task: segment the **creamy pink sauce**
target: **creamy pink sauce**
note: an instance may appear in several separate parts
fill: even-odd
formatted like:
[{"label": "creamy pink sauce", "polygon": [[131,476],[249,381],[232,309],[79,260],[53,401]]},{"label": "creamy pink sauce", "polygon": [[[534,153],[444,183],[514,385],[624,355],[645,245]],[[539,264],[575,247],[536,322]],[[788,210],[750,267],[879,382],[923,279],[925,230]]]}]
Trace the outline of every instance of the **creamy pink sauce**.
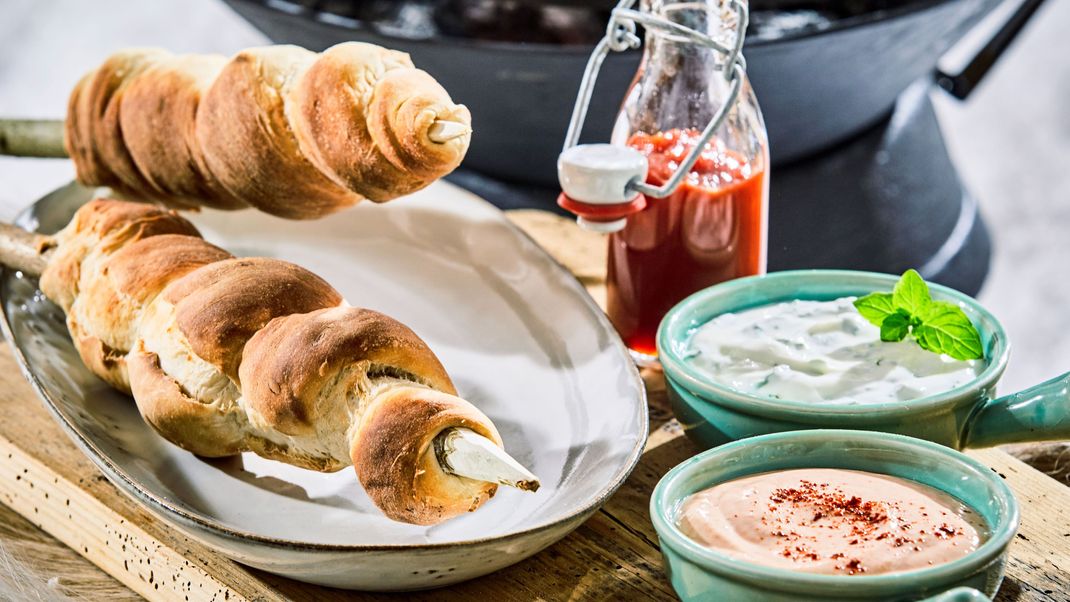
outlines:
[{"label": "creamy pink sauce", "polygon": [[737,558],[768,566],[812,573],[852,575],[889,573],[929,567],[964,557],[979,546],[987,529],[982,519],[962,503],[942,492],[914,482],[880,474],[838,469],[801,469],[760,474],[716,485],[685,499],[678,522],[682,531],[698,543]]}]

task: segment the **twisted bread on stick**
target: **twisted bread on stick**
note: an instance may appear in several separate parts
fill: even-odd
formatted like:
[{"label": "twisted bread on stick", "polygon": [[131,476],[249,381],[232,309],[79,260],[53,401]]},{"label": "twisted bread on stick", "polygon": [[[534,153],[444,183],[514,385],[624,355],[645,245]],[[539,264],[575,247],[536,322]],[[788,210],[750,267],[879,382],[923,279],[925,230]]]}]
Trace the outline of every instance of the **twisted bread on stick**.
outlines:
[{"label": "twisted bread on stick", "polygon": [[477,508],[496,492],[496,484],[452,475],[438,461],[433,441],[447,429],[467,428],[501,446],[502,442],[491,420],[458,396],[440,361],[418,336],[399,322],[377,312],[347,306],[337,291],[306,269],[272,258],[236,258],[201,239],[193,226],[177,214],[153,206],[114,200],[96,200],[82,207],[67,227],[51,239],[54,248],[40,279],[42,291],[67,312],[67,323],[78,351],[92,371],[116,387],[131,392],[144,419],[171,442],[202,456],[225,456],[247,451],[313,470],[334,471],[352,464],[373,502],[393,520],[430,525]]},{"label": "twisted bread on stick", "polygon": [[69,99],[64,141],[82,184],[110,187],[136,198],[152,198],[180,208],[202,206],[235,210],[249,205],[283,218],[314,219],[349,206],[364,198],[380,203],[416,191],[453,170],[463,158],[470,140],[470,114],[464,106],[454,104],[445,90],[426,73],[414,67],[407,54],[364,43],[347,42],[318,54],[295,46],[274,46],[246,49],[229,60],[217,55],[174,55],[159,49],[131,49],[117,52],[78,82]]}]

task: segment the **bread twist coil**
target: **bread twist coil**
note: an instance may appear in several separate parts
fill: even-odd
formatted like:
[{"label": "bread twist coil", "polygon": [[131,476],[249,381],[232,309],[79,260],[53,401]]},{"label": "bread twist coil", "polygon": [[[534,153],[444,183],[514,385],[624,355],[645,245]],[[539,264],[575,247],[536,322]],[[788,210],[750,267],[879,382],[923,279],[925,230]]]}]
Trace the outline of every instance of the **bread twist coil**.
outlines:
[{"label": "bread twist coil", "polygon": [[[221,209],[253,207],[284,218],[311,219],[330,214],[366,198],[379,203],[419,190],[456,168],[468,149],[471,117],[465,106],[453,104],[447,92],[428,74],[414,67],[407,54],[364,43],[346,42],[318,54],[295,46],[283,45],[245,49],[229,59],[216,55],[175,55],[159,49],[127,49],[114,54],[80,80],[69,98],[64,143],[76,166],[78,181],[90,186],[108,186],[132,198],[157,200],[178,208],[203,206]],[[445,140],[435,136],[436,123],[455,123],[463,130]]]},{"label": "bread twist coil", "polygon": [[40,280],[43,293],[66,311],[68,325],[77,349],[90,370],[118,388],[131,392],[144,419],[171,442],[201,456],[216,457],[248,452],[314,470],[333,471],[352,465],[372,501],[391,519],[418,524],[434,524],[478,507],[496,492],[496,484],[451,475],[440,467],[431,442],[446,429],[467,428],[503,445],[491,420],[459,396],[442,365],[423,340],[404,325],[380,313],[348,306],[337,291],[309,271],[276,258],[236,258],[203,240],[188,221],[169,210],[125,201],[97,200],[82,207],[68,226],[54,237],[55,250]]}]

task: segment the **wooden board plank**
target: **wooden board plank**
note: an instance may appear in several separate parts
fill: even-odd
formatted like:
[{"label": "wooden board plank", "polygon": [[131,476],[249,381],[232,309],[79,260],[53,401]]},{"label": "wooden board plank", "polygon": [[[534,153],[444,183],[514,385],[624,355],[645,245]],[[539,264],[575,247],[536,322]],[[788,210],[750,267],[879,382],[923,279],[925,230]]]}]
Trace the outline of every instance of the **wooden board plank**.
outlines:
[{"label": "wooden board plank", "polygon": [[23,379],[7,347],[0,354],[0,414],[5,417],[0,429],[0,501],[66,545],[139,594],[161,600],[284,599],[268,587],[249,577],[247,569],[211,552],[155,518],[112,485],[66,436]]},{"label": "wooden board plank", "polygon": [[[125,590],[100,573],[81,580],[101,583],[96,594],[123,592],[129,597],[135,592],[155,600],[397,600],[396,596],[360,594],[310,586],[237,565],[197,544],[160,522],[110,484],[67,438],[19,375],[8,350],[0,351],[0,478],[0,500],[24,518],[19,525],[0,531],[4,536],[58,549],[62,542],[71,548],[57,551],[55,566],[46,565],[43,573],[67,571],[76,552],[129,588]],[[646,508],[654,484],[670,468],[698,451],[670,418],[660,373],[647,370],[644,375],[650,397],[652,425],[656,426],[638,468],[605,507],[571,535],[535,557],[493,575],[449,588],[407,597],[414,600],[492,600],[665,599],[672,595],[661,569],[661,557]],[[1006,478],[1024,506],[1021,535],[1015,543],[1007,580],[999,600],[1070,600],[1070,527],[1061,515],[1070,505],[1070,490],[1002,452],[989,450],[974,454]],[[602,239],[580,231],[568,221],[540,212],[516,212],[512,215],[536,240],[548,248],[590,288],[598,300],[605,299],[601,272],[605,259]],[[35,530],[32,524],[49,533],[55,540]],[[93,572],[83,565],[77,573]]]},{"label": "wooden board plank", "polygon": [[996,601],[1027,600],[1070,601],[1070,521],[1067,517],[1067,511],[1070,507],[1070,489],[1001,450],[988,449],[967,452],[990,467],[1007,481],[1022,506],[1022,520],[1021,527],[1013,544],[1006,579],[997,596]]},{"label": "wooden board plank", "polygon": [[7,558],[0,566],[0,574],[9,573],[11,577],[17,575],[25,590],[42,586],[72,597],[87,599],[101,599],[117,602],[133,602],[142,598],[75,552],[6,506],[0,504],[0,543]]}]

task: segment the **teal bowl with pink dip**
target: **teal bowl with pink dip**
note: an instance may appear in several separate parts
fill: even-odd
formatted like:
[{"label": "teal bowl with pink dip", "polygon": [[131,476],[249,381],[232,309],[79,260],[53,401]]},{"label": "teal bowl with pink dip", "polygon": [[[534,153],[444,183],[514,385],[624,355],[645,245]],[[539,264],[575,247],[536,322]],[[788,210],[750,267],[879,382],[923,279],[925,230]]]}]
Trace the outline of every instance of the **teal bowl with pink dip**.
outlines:
[{"label": "teal bowl with pink dip", "polygon": [[[906,436],[865,431],[815,429],[765,435],[734,442],[703,452],[670,470],[655,487],[649,507],[670,582],[682,600],[785,601],[842,601],[925,600],[945,602],[988,600],[1002,583],[1008,548],[1019,526],[1019,508],[1009,488],[988,467],[948,447]],[[878,574],[863,571],[822,573],[808,572],[741,557],[735,553],[703,545],[680,524],[690,496],[716,486],[759,475],[775,474],[802,469],[839,469],[904,480],[955,501],[972,513],[981,534],[979,545],[950,560],[899,571],[892,568]],[[741,538],[744,528],[732,523]]]},{"label": "teal bowl with pink dip", "polygon": [[979,332],[985,356],[968,379],[947,390],[933,391],[910,400],[829,404],[786,398],[776,398],[745,391],[719,382],[692,359],[691,339],[701,326],[720,316],[787,301],[826,301],[892,291],[899,276],[869,272],[834,270],[808,270],[780,272],[730,281],[700,291],[675,306],[662,321],[657,337],[658,354],[665,374],[670,402],[687,435],[705,449],[740,439],[772,433],[808,429],[851,429],[895,433],[924,439],[957,449],[985,447],[1015,442],[1070,439],[1070,373],[1014,394],[998,398],[995,388],[1009,361],[1010,342],[1000,322],[973,298],[941,285],[929,285],[933,300],[950,302],[960,307]]}]

